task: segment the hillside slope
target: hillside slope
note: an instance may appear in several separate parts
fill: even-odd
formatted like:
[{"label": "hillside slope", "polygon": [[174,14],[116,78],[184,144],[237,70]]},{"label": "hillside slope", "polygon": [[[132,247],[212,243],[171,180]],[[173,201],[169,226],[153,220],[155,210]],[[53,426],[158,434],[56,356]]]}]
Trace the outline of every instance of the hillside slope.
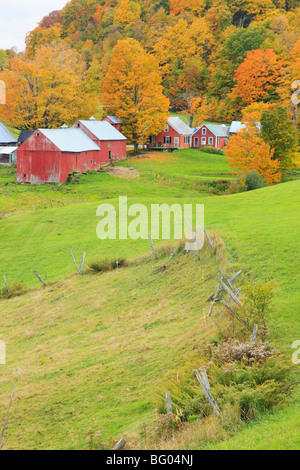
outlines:
[{"label": "hillside slope", "polygon": [[[0,323],[1,339],[8,341],[8,364],[1,380],[1,410],[4,409],[13,382],[18,381],[18,393],[10,427],[11,447],[61,448],[82,446],[89,427],[105,431],[105,436],[113,436],[131,430],[136,439],[143,421],[150,422],[154,419],[153,384],[190,351],[207,334],[202,319],[204,302],[214,283],[202,285],[201,280],[214,272],[216,266],[209,254],[203,251],[200,265],[185,257],[176,260],[172,268],[164,273],[156,273],[152,263],[139,267],[135,266],[102,276],[72,276],[62,282],[56,282],[45,289],[39,288],[21,297],[0,302]],[[300,221],[297,215],[299,204],[299,180],[252,192],[203,200],[205,207],[206,226],[217,231],[225,240],[230,262],[230,271],[240,267],[244,272],[244,281],[254,279],[277,282],[276,307],[272,321],[272,338],[288,357],[292,356],[291,344],[300,337],[299,316],[299,275]],[[89,259],[101,256],[123,256],[132,257],[149,250],[149,242],[97,242],[95,235],[95,218],[96,204],[89,203],[68,208],[51,209],[31,214],[15,216],[19,237],[14,244],[17,255],[5,258],[11,239],[8,219],[2,221],[5,236],[1,239],[2,265],[6,272],[15,262],[14,273],[30,273],[37,263],[42,274],[46,268],[51,281],[74,272],[67,250],[70,244],[77,254],[87,249]],[[276,416],[273,421],[269,416],[220,446],[224,448],[247,448],[247,439],[251,439],[250,448],[261,448],[263,444],[261,433],[282,428],[280,437],[272,438],[267,446],[280,448],[282,442],[290,441],[289,448],[297,447],[298,434],[292,432],[299,409],[291,406]],[[148,204],[157,201],[144,197],[131,200]],[[194,198],[180,201],[185,203],[202,201]],[[162,202],[179,202],[176,198]],[[57,302],[50,302],[63,295]],[[294,366],[296,374],[299,366]],[[201,446],[195,442],[193,447]]]}]

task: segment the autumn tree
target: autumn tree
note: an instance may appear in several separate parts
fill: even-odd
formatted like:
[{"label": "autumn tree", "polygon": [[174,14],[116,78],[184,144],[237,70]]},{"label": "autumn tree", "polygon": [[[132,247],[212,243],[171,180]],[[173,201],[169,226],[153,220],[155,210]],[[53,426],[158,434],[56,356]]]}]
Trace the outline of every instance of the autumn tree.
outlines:
[{"label": "autumn tree", "polygon": [[245,129],[241,130],[238,134],[230,138],[226,150],[226,159],[231,168],[236,169],[238,174],[244,174],[256,170],[270,185],[281,181],[280,162],[276,159],[274,159],[274,153],[269,144],[265,142],[259,134],[258,128],[254,125],[247,125]]},{"label": "autumn tree", "polygon": [[261,121],[262,131],[262,136],[265,142],[269,144],[274,154],[274,156],[280,163],[281,170],[287,170],[293,167],[295,163],[294,162],[298,154],[298,133],[288,115],[286,108],[281,105],[276,105],[267,110],[262,113]]},{"label": "autumn tree", "polygon": [[259,123],[261,120],[262,115],[264,111],[268,110],[272,105],[269,103],[260,102],[256,102],[249,105],[242,110],[242,121],[246,123]]},{"label": "autumn tree", "polygon": [[276,8],[272,0],[228,0],[228,4],[234,16],[233,20],[235,25],[239,27],[247,27],[253,19],[262,20],[266,18],[276,10]]},{"label": "autumn tree", "polygon": [[254,25],[246,29],[235,29],[232,33],[228,35],[215,52],[210,67],[210,72],[211,78],[208,87],[209,93],[219,98],[227,97],[228,93],[230,93],[234,86],[234,73],[243,62],[245,60],[247,53],[252,50],[259,49],[263,43],[264,37],[262,29]]},{"label": "autumn tree", "polygon": [[278,97],[276,91],[276,86],[279,81],[279,74],[282,66],[282,62],[274,51],[268,48],[266,51],[258,49],[248,53],[245,60],[238,68],[235,74],[236,85],[233,90],[233,96],[238,96],[246,104],[250,104],[259,101],[265,101],[274,102]]},{"label": "autumn tree", "polygon": [[136,23],[140,18],[141,12],[141,8],[139,4],[133,1],[127,0],[122,0],[119,5],[116,11],[114,18],[114,24],[119,25],[126,29],[131,29]]},{"label": "autumn tree", "polygon": [[170,0],[170,12],[176,15],[184,11],[190,12],[197,16],[201,15],[201,14],[205,7],[205,3],[204,0]]},{"label": "autumn tree", "polygon": [[168,118],[169,100],[164,96],[161,84],[161,78],[157,64],[152,56],[145,52],[141,46],[136,40],[129,38],[118,42],[114,49],[107,75],[104,80],[102,91],[102,101],[110,114],[116,114],[124,123],[123,130],[127,138],[134,144],[137,154],[139,143],[146,142],[150,135],[156,134],[162,131]]},{"label": "autumn tree", "polygon": [[58,127],[65,123],[71,124],[79,118],[89,118],[97,106],[93,94],[86,94],[84,79],[85,65],[76,51],[63,44],[45,45],[38,49],[33,59],[25,58],[21,56],[16,57],[8,68],[5,68],[0,77],[7,85],[7,106],[1,110],[3,118],[13,126],[20,129],[33,129],[41,127]]}]

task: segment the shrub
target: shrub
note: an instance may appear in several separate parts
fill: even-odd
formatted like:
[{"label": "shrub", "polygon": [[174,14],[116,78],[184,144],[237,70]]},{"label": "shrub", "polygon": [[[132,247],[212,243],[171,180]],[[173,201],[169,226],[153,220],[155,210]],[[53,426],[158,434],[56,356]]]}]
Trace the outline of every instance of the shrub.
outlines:
[{"label": "shrub", "polygon": [[202,146],[200,150],[206,153],[216,154],[221,155],[225,155],[225,154],[224,150],[215,148],[211,146]]},{"label": "shrub", "polygon": [[262,176],[255,170],[245,175],[245,184],[248,192],[249,191],[259,189],[267,185],[266,184],[266,183]]},{"label": "shrub", "polygon": [[1,290],[0,291],[0,298],[8,299],[9,298],[20,296],[25,293],[25,286],[21,284],[16,284],[18,285],[10,286],[9,287],[9,292],[8,294],[6,288],[4,288]]},{"label": "shrub", "polygon": [[123,267],[128,265],[128,262],[126,258],[121,258],[117,261],[118,260],[101,259],[94,261],[90,262],[88,265],[92,270],[98,273],[102,272],[106,272],[114,270],[118,268]]},{"label": "shrub", "polygon": [[262,339],[266,334],[267,322],[274,308],[273,298],[275,285],[269,282],[270,283],[264,284],[260,283],[254,286],[250,284],[244,286],[245,296],[245,300],[244,305],[240,308],[239,313],[241,317],[250,329],[253,329],[254,325],[257,324],[259,328],[259,332]]},{"label": "shrub", "polygon": [[80,183],[80,173],[76,172],[74,172],[67,175],[66,182],[67,184],[71,184]]}]

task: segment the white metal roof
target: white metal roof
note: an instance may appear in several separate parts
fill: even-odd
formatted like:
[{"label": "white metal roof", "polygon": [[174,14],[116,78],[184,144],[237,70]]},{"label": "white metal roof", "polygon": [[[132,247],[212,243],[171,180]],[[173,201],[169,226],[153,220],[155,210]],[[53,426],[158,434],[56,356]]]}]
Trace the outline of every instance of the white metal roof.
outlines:
[{"label": "white metal roof", "polygon": [[96,150],[100,150],[99,146],[88,137],[81,129],[77,128],[64,129],[39,129],[39,131],[51,141],[56,147],[63,152],[71,152],[75,153],[80,152]]},{"label": "white metal roof", "polygon": [[[249,124],[247,123],[243,123],[239,121],[233,121],[230,128],[230,133],[237,133],[241,131],[241,130],[246,128],[246,124]],[[258,129],[261,130],[261,124],[262,123],[258,122],[255,124]]]},{"label": "white metal roof", "polygon": [[233,121],[230,128],[230,133],[236,133],[245,128],[246,127],[244,123],[243,125],[240,121]]},{"label": "white metal roof", "polygon": [[17,141],[10,133],[6,128],[3,123],[0,122],[0,143],[4,144],[17,143]]},{"label": "white metal roof", "polygon": [[116,116],[105,116],[108,118],[115,124],[123,124],[123,122],[119,120]]},{"label": "white metal roof", "polygon": [[1,147],[0,150],[0,154],[10,154],[16,151],[19,148],[16,146],[8,146],[4,147]]},{"label": "white metal roof", "polygon": [[122,134],[112,125],[106,121],[90,121],[80,120],[79,123],[84,125],[95,137],[101,141],[110,141],[127,140],[127,138]]},{"label": "white metal roof", "polygon": [[179,118],[177,117],[169,117],[168,122],[169,125],[177,132],[181,135],[185,136],[189,136],[193,134],[194,130],[192,129]]}]

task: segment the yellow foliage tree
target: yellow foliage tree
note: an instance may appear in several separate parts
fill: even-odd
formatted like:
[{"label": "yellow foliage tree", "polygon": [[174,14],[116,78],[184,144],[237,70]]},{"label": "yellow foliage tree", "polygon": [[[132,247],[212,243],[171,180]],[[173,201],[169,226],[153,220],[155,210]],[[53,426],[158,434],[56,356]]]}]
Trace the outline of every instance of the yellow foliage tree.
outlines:
[{"label": "yellow foliage tree", "polygon": [[92,115],[97,107],[93,94],[88,94],[85,89],[84,76],[85,65],[76,51],[63,44],[54,44],[43,46],[37,50],[33,59],[27,59],[21,56],[16,57],[9,67],[4,69],[0,77],[7,85],[7,106],[2,109],[2,118],[11,125],[20,129],[35,129],[41,127],[48,127],[52,128],[60,126],[64,123],[71,124],[79,118],[87,118]]},{"label": "yellow foliage tree", "polygon": [[201,64],[203,61],[203,56],[209,51],[212,38],[208,24],[204,18],[197,18],[190,24],[185,20],[181,18],[175,26],[168,26],[165,32],[160,39],[154,46],[154,53],[159,63],[162,74],[165,79],[172,75],[174,68],[174,64],[179,60],[185,68],[191,59],[191,58]]},{"label": "yellow foliage tree", "polygon": [[136,152],[138,152],[138,145],[147,141],[150,135],[157,134],[163,130],[168,118],[169,100],[164,95],[158,66],[153,56],[146,53],[138,42],[131,38],[120,40],[115,47],[112,56],[108,72],[104,80],[102,91],[102,101],[111,114],[116,114],[124,123],[123,131],[129,140],[134,144]]},{"label": "yellow foliage tree", "polygon": [[256,102],[246,107],[242,110],[242,121],[246,123],[256,123],[260,122],[261,118],[263,112],[269,109],[272,105],[269,103],[260,102]]},{"label": "yellow foliage tree", "polygon": [[56,24],[50,28],[42,28],[39,26],[32,31],[27,34],[25,39],[26,49],[26,53],[28,57],[33,57],[35,53],[36,49],[43,45],[49,44],[56,41],[56,42],[60,40],[61,33],[62,33],[62,24]]},{"label": "yellow foliage tree", "polygon": [[128,0],[123,0],[119,5],[116,11],[114,18],[114,24],[121,25],[126,29],[131,29],[140,18],[141,12],[141,8],[139,4],[135,2]]}]

